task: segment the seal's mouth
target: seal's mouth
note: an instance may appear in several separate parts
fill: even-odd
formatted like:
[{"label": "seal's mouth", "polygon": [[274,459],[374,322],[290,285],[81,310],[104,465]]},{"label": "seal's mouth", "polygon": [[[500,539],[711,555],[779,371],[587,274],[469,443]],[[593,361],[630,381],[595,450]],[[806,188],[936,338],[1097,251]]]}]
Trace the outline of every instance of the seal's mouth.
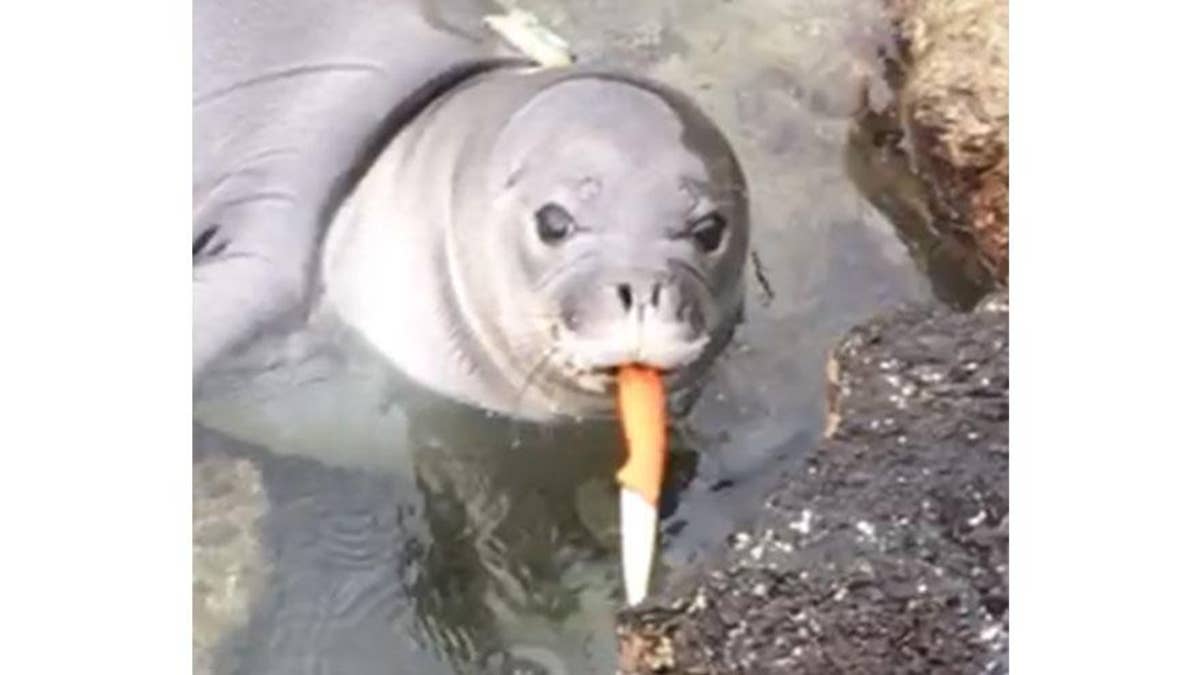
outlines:
[{"label": "seal's mouth", "polygon": [[610,394],[617,389],[617,374],[624,366],[635,365],[658,370],[668,390],[677,388],[679,383],[683,381],[683,368],[664,370],[642,363],[630,363],[617,365],[604,366],[581,372],[575,376],[575,380],[580,383],[590,392]]},{"label": "seal's mouth", "polygon": [[666,388],[673,390],[684,384],[691,367],[699,361],[709,341],[708,335],[701,335],[691,339],[652,337],[648,340],[645,333],[623,339],[620,333],[603,338],[582,338],[564,331],[560,334],[557,352],[562,355],[560,367],[564,374],[581,389],[596,394],[611,395],[616,388],[618,371],[623,366],[638,365],[661,372]]},{"label": "seal's mouth", "polygon": [[611,398],[617,386],[619,368],[636,365],[659,373],[667,390],[685,389],[714,341],[710,321],[714,311],[711,297],[698,284],[674,279],[666,273],[656,275],[635,271],[567,292],[550,325],[550,338],[553,345],[553,368],[568,387],[587,395]]},{"label": "seal's mouth", "polygon": [[585,378],[595,382],[597,386],[593,390],[610,393],[616,388],[620,369],[629,365],[651,368],[659,372],[668,390],[672,390],[685,381],[687,367],[692,364],[688,364],[675,368],[660,368],[651,364],[632,362],[607,366],[597,367],[581,373],[578,377]]}]

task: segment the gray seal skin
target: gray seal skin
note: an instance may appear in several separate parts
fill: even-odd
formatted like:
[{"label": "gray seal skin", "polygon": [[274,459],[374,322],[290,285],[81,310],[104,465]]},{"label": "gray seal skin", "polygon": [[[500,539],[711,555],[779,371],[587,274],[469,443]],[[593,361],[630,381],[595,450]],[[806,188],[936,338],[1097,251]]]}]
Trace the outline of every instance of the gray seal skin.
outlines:
[{"label": "gray seal skin", "polygon": [[[232,59],[227,46],[210,49],[212,71],[233,70],[222,77],[197,75],[197,131],[196,185],[206,185],[194,218],[195,370],[199,373],[219,354],[285,316],[334,317],[350,326],[408,377],[435,392],[472,405],[528,419],[611,414],[614,366],[635,361],[667,370],[673,390],[687,390],[728,341],[741,315],[749,228],[745,183],[737,161],[717,127],[681,94],[636,76],[576,68],[536,68],[431,19],[428,3],[359,1],[348,3],[255,3],[275,10],[261,25],[243,19],[207,26],[208,35],[255,46],[248,56]],[[253,13],[240,4],[237,11],[218,6],[223,19]]]},{"label": "gray seal skin", "polygon": [[504,62],[507,55],[495,45],[454,27],[454,20],[464,13],[477,20],[479,8],[466,0],[337,0],[194,0],[193,11],[193,374],[201,374],[220,356],[256,336],[303,318],[313,295],[316,253],[332,212],[383,135],[439,91],[472,72]]}]

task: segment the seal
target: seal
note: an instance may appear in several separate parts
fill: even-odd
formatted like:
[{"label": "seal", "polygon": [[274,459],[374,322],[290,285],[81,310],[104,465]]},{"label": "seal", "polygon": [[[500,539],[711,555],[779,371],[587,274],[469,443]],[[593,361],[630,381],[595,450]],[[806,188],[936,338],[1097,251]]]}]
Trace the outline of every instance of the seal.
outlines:
[{"label": "seal", "polygon": [[446,395],[515,416],[539,418],[562,414],[594,417],[612,411],[614,368],[635,361],[670,372],[675,386],[687,387],[726,343],[741,312],[748,231],[746,191],[738,164],[716,127],[682,96],[657,84],[613,73],[566,69],[498,69],[472,78],[431,106],[396,136],[339,210],[326,249],[322,277],[334,310],[412,378]]},{"label": "seal", "polygon": [[194,215],[194,370],[199,374],[219,355],[285,318],[333,315],[352,327],[410,379],[447,397],[528,420],[612,414],[615,366],[633,361],[666,371],[673,390],[688,390],[727,343],[741,316],[749,231],[746,185],[738,162],[720,131],[684,94],[637,76],[576,67],[538,68],[485,42],[430,20],[428,3],[360,0],[333,4],[266,2],[262,13],[206,1],[197,2],[196,184],[200,195]]}]

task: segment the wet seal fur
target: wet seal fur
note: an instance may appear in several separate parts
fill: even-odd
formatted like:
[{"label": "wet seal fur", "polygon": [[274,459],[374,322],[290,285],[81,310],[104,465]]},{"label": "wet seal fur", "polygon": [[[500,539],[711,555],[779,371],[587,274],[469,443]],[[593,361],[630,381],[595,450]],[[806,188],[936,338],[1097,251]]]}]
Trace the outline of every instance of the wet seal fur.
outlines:
[{"label": "wet seal fur", "polygon": [[579,68],[536,68],[483,39],[430,20],[429,3],[356,0],[337,4],[265,2],[234,8],[203,0],[196,5],[194,280],[194,370],[198,375],[228,350],[284,323],[332,314],[352,327],[411,379],[450,398],[520,417],[591,416],[612,413],[612,367],[633,360],[666,369],[675,388],[687,388],[728,341],[741,315],[749,230],[746,188],[739,165],[719,129],[681,93],[632,75]]}]

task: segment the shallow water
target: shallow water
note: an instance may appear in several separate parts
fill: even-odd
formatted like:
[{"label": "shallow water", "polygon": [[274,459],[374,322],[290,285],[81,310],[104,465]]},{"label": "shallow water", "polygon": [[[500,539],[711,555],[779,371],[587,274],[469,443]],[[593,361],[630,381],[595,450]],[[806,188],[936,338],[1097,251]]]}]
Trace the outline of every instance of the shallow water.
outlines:
[{"label": "shallow water", "polygon": [[[620,607],[619,558],[613,535],[617,510],[611,477],[619,446],[614,424],[588,423],[549,428],[519,424],[427,398],[393,375],[350,335],[298,335],[278,349],[278,367],[247,383],[234,374],[204,389],[196,402],[196,420],[246,444],[198,428],[197,458],[230,455],[247,458],[258,468],[268,505],[259,525],[258,567],[269,571],[239,620],[224,623],[214,658],[216,672],[269,673],[615,672],[614,611]],[[672,84],[693,96],[725,128],[746,170],[751,191],[754,243],[765,282],[752,285],[746,323],[689,416],[678,421],[657,588],[687,572],[690,563],[751,517],[782,458],[805,452],[822,432],[825,354],[845,328],[890,304],[931,298],[930,289],[885,219],[859,194],[846,171],[848,126],[865,97],[877,105],[887,95],[874,56],[885,32],[874,0],[657,0],[634,3],[611,0],[528,0],[521,3],[569,41],[582,62],[630,68]]]}]

